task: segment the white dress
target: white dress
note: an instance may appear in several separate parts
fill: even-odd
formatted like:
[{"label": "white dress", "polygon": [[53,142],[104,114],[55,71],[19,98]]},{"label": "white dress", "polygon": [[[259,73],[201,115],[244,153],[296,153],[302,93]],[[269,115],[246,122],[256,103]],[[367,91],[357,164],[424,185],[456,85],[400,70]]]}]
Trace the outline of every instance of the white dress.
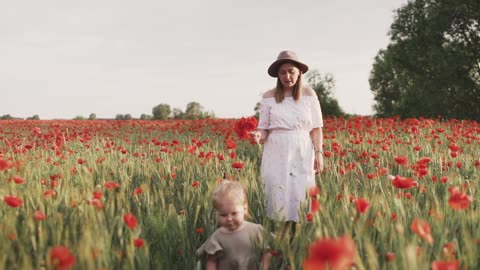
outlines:
[{"label": "white dress", "polygon": [[286,97],[281,103],[277,103],[274,98],[262,98],[260,104],[260,112],[258,128],[268,130],[269,134],[264,143],[261,166],[261,176],[264,182],[266,197],[266,213],[268,217],[276,220],[293,221],[299,221],[299,210],[302,203],[306,199],[308,188],[315,185],[314,158],[313,144],[309,133],[314,128],[322,128],[323,122],[320,105],[317,96],[302,96],[298,102],[291,97]]}]

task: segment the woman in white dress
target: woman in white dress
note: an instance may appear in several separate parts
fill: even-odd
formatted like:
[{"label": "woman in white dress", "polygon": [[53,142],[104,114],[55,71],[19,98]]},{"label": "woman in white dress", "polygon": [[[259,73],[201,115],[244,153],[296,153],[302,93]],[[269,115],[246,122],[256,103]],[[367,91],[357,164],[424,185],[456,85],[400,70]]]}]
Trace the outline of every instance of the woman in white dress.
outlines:
[{"label": "woman in white dress", "polygon": [[320,105],[317,95],[311,87],[303,86],[301,82],[302,74],[308,71],[308,66],[298,60],[297,55],[292,51],[282,51],[268,69],[268,75],[278,78],[276,87],[264,93],[260,103],[260,115],[257,130],[251,133],[252,138],[257,142],[264,143],[261,166],[261,176],[264,182],[266,197],[266,213],[269,219],[286,222],[285,229],[291,227],[293,237],[295,230],[295,224],[304,218],[299,216],[299,210],[302,204],[306,200],[308,189],[315,185],[315,175],[323,170],[323,152],[322,148],[323,140],[322,128],[323,122]]}]

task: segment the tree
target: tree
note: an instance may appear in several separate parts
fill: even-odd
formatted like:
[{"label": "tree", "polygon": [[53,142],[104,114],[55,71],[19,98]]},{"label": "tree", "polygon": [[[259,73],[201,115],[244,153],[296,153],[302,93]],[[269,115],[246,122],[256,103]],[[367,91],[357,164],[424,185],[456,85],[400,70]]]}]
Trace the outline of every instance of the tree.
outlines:
[{"label": "tree", "polygon": [[480,119],[480,51],[480,3],[476,0],[415,0],[408,3],[396,11],[396,16],[389,33],[391,37],[390,42],[386,49],[380,50],[375,59],[369,80],[375,103],[374,108],[378,116],[388,116],[399,115],[403,117],[435,117],[439,115],[449,118],[461,118]]},{"label": "tree", "polygon": [[167,104],[160,104],[156,106],[152,109],[152,111],[153,119],[160,120],[168,119],[171,113],[171,110],[169,105]]},{"label": "tree", "polygon": [[30,117],[27,117],[27,120],[40,120],[40,119],[39,115],[36,114]]},{"label": "tree", "polygon": [[82,115],[77,115],[77,116],[72,119],[75,120],[85,120],[85,117],[81,116]]},{"label": "tree", "polygon": [[184,114],[182,110],[178,108],[174,108],[172,111],[172,118],[175,119],[182,119]]},{"label": "tree", "polygon": [[316,70],[310,71],[307,76],[307,81],[316,93],[320,102],[323,115],[335,116],[339,116],[345,114],[339,105],[338,102],[333,95],[333,93],[335,86],[334,78],[332,74],[327,74],[323,76]]},{"label": "tree", "polygon": [[212,112],[204,111],[204,109],[202,105],[201,105],[197,102],[191,102],[187,104],[187,105],[185,113],[183,113],[181,118],[184,119],[203,119],[208,117],[213,118],[215,118],[215,114]]},{"label": "tree", "polygon": [[188,102],[185,112],[185,119],[197,119],[202,118],[203,112],[203,106],[202,106],[197,102],[190,102],[189,104]]},{"label": "tree", "polygon": [[143,120],[148,120],[152,119],[152,116],[150,115],[145,114],[141,114],[140,119]]},{"label": "tree", "polygon": [[89,120],[96,120],[96,114],[95,113],[91,113],[88,119]]}]

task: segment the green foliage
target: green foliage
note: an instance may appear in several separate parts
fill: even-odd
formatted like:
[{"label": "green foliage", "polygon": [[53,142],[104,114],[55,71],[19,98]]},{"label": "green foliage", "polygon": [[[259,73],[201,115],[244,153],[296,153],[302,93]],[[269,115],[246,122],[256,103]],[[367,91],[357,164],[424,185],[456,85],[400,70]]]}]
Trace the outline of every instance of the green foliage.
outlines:
[{"label": "green foliage", "polygon": [[79,115],[74,118],[72,119],[75,120],[85,120],[85,117],[84,117],[80,115]]},{"label": "green foliage", "polygon": [[88,119],[89,120],[96,120],[96,114],[95,113],[91,113]]},{"label": "green foliage", "polygon": [[148,120],[152,119],[152,115],[142,114],[141,113],[140,120]]},{"label": "green foliage", "polygon": [[156,106],[152,109],[152,111],[153,119],[158,120],[162,120],[167,119],[170,117],[171,111],[170,105],[166,104],[160,104]]},{"label": "green foliage", "polygon": [[339,116],[345,114],[339,105],[338,102],[333,95],[333,93],[335,86],[334,78],[332,74],[327,74],[323,76],[316,70],[310,71],[307,76],[307,81],[311,86],[316,93],[320,102],[323,115],[326,116]]},{"label": "green foliage", "polygon": [[398,115],[405,117],[436,117],[440,115],[447,118],[480,119],[480,51],[480,2],[473,0],[458,1],[450,0],[416,0],[408,3],[396,11],[396,16],[390,30],[391,42],[385,50],[380,50],[375,59],[369,81],[375,102],[374,109],[378,116],[384,117]]},{"label": "green foliage", "polygon": [[10,120],[14,118],[9,114],[5,114],[7,115],[0,116],[0,120]]},{"label": "green foliage", "polygon": [[117,114],[115,118],[115,120],[131,120],[134,118],[130,115],[132,114]]},{"label": "green foliage", "polygon": [[36,114],[32,116],[27,118],[27,120],[40,120],[40,119],[39,115]]},{"label": "green foliage", "polygon": [[197,102],[191,102],[187,104],[186,110],[184,114],[183,119],[200,119],[205,118],[205,114],[203,106],[201,105]]},{"label": "green foliage", "polygon": [[172,118],[175,119],[183,119],[183,116],[184,114],[182,110],[178,108],[174,108],[172,111]]}]

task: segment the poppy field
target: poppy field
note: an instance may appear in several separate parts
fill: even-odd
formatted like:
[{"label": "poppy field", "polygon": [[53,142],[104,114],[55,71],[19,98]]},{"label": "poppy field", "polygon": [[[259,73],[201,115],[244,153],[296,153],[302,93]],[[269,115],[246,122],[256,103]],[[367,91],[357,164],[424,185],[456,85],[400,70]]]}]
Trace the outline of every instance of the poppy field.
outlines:
[{"label": "poppy field", "polygon": [[[211,205],[210,196],[214,186],[224,179],[241,181],[247,189],[249,205],[249,220],[269,228],[264,212],[264,195],[260,177],[261,145],[253,144],[239,130],[240,119],[202,119],[204,120],[128,121],[102,120],[89,121],[55,120],[0,121],[0,269],[204,269],[205,258],[196,255],[195,251],[217,228],[215,213]],[[281,236],[274,230],[268,244],[272,255],[271,269],[478,269],[480,262],[480,207],[478,202],[480,173],[480,125],[474,121],[458,120],[350,117],[324,119],[324,156],[325,170],[317,178],[317,187],[308,191],[308,205],[301,209],[304,220],[299,224],[293,240]]]}]

